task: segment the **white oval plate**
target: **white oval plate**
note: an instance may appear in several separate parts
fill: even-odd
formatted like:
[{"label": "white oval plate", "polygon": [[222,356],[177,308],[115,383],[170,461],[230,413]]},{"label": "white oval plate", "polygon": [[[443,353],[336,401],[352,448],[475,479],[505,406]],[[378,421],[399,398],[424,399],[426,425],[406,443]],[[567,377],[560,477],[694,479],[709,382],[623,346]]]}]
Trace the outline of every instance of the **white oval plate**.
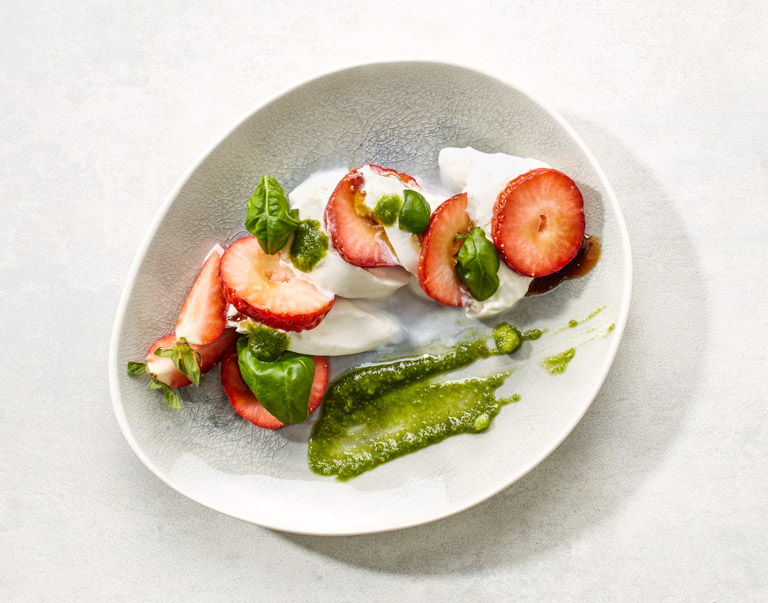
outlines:
[{"label": "white oval plate", "polygon": [[[627,317],[631,290],[631,260],[628,236],[617,200],[596,160],[561,117],[516,87],[464,66],[426,61],[404,61],[361,65],[330,73],[301,84],[268,101],[243,120],[190,169],[161,207],[134,260],[118,309],[111,342],[109,365],[111,395],[120,426],[131,447],[150,470],[175,490],[212,509],[269,528],[305,534],[354,534],[393,530],[436,520],[475,505],[516,481],[543,460],[570,433],[594,399],[613,361]],[[235,416],[220,386],[217,368],[204,378],[200,388],[181,389],[184,408],[176,412],[165,405],[160,392],[146,389],[146,380],[126,374],[128,360],[141,360],[150,343],[171,330],[187,290],[209,249],[218,241],[226,245],[244,234],[245,203],[264,173],[274,175],[288,191],[317,169],[374,163],[433,180],[437,178],[437,153],[445,146],[472,146],[480,150],[539,158],[573,177],[584,194],[588,233],[598,235],[604,246],[599,265],[585,278],[569,281],[544,296],[525,299],[505,318],[523,328],[537,327],[550,329],[542,339],[527,344],[511,361],[518,368],[504,387],[521,395],[520,403],[505,406],[484,434],[458,436],[394,461],[345,483],[311,473],[306,457],[311,421],[274,432],[259,429]],[[576,356],[562,375],[549,375],[537,361],[578,343]],[[597,316],[573,329],[556,330],[573,318],[580,319],[605,306]],[[455,319],[462,311],[447,309]]]}]

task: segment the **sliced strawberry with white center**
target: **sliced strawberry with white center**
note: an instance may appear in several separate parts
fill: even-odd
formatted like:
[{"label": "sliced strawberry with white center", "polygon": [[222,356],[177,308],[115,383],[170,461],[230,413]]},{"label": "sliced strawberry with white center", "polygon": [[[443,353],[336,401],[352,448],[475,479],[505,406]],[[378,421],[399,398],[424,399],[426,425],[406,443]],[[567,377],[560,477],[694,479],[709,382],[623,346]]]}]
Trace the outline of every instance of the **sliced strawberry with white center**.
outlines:
[{"label": "sliced strawberry with white center", "polygon": [[[277,429],[285,425],[268,412],[257,399],[242,378],[239,368],[236,347],[232,345],[226,352],[222,361],[221,372],[222,385],[235,411],[243,418],[257,426],[268,429]],[[323,356],[313,356],[314,366],[314,377],[308,403],[308,413],[312,413],[320,404],[327,387],[328,379],[328,367],[327,358]]]},{"label": "sliced strawberry with white center", "polygon": [[492,235],[494,242],[502,257],[508,266],[523,276],[540,277],[554,273],[566,266],[577,254],[583,241],[585,230],[585,221],[582,196],[573,180],[561,172],[550,168],[538,168],[530,171],[510,181],[500,194],[494,206],[492,222]]},{"label": "sliced strawberry with white center", "polygon": [[[325,213],[325,225],[334,246],[342,258],[349,263],[365,267],[394,266],[399,264],[388,243],[384,229],[374,218],[371,211],[365,207],[361,199],[364,180],[359,167],[345,176],[339,183],[327,203]],[[418,188],[416,181],[408,175],[373,165],[368,165],[371,170],[381,175],[397,177],[404,185]]]},{"label": "sliced strawberry with white center", "polygon": [[184,338],[191,344],[207,344],[217,339],[223,331],[226,325],[226,317],[227,303],[223,295],[219,274],[220,260],[225,250],[217,244],[209,255],[189,292],[176,323],[175,332],[178,338]]},{"label": "sliced strawberry with white center", "polygon": [[333,305],[334,295],[301,278],[289,260],[283,259],[281,252],[270,256],[264,253],[256,237],[245,237],[231,244],[221,259],[220,276],[225,298],[243,314],[251,317],[272,328],[294,331],[310,329],[318,325]]},{"label": "sliced strawberry with white center", "polygon": [[[153,353],[158,348],[171,349],[178,341],[176,333],[171,333],[162,337],[150,346],[146,359],[147,371],[158,381],[172,387],[183,387],[189,385],[190,381],[175,365],[170,357],[160,357]],[[198,361],[201,375],[205,373],[213,367],[219,361],[223,354],[237,339],[237,334],[234,329],[225,329],[217,339],[207,345],[191,345],[192,349],[201,355]]]},{"label": "sliced strawberry with white center", "polygon": [[456,264],[456,257],[461,241],[456,242],[456,235],[468,231],[471,225],[470,219],[467,213],[467,194],[463,193],[444,201],[432,214],[428,228],[422,241],[418,272],[420,286],[429,297],[444,305],[453,306],[465,306],[471,299],[468,292],[458,279],[455,268]]}]

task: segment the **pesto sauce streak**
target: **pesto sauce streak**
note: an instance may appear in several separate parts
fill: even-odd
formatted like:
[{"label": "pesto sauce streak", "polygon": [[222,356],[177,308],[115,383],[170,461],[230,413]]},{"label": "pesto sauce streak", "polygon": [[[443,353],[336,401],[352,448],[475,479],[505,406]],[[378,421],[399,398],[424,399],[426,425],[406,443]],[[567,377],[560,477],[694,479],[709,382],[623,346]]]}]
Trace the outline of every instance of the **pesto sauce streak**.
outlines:
[{"label": "pesto sauce streak", "polygon": [[570,348],[556,355],[551,356],[541,361],[540,365],[552,374],[563,373],[566,369],[568,364],[575,355],[575,348]]},{"label": "pesto sauce streak", "polygon": [[342,375],[330,385],[322,406],[321,417],[315,425],[309,444],[308,458],[310,467],[314,472],[324,475],[335,475],[341,480],[349,479],[390,460],[438,442],[452,435],[478,432],[486,429],[504,404],[518,400],[518,396],[497,400],[494,394],[508,376],[508,371],[484,378],[438,383],[429,382],[429,378],[458,369],[475,361],[499,353],[489,349],[483,340],[459,344],[453,351],[440,355],[432,355],[357,368]]}]

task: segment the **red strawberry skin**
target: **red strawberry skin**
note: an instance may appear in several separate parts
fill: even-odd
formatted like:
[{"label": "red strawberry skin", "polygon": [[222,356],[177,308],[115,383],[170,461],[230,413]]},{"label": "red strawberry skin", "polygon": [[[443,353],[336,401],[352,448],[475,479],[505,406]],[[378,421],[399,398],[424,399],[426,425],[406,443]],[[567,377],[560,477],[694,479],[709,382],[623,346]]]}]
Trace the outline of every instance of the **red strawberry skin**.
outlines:
[{"label": "red strawberry skin", "polygon": [[468,293],[457,277],[455,269],[458,246],[455,242],[456,234],[469,231],[471,223],[467,212],[467,194],[462,193],[443,202],[432,214],[429,225],[422,241],[418,270],[419,284],[428,296],[443,305],[452,306],[465,306],[469,300]]},{"label": "red strawberry skin", "polygon": [[[325,212],[325,225],[335,248],[343,259],[349,263],[364,267],[394,266],[399,265],[387,242],[383,227],[371,217],[361,216],[356,211],[356,195],[365,182],[358,168],[345,176],[339,183],[329,199]],[[370,170],[382,175],[393,175],[409,186],[418,187],[417,183],[411,176],[370,164]]]},{"label": "red strawberry skin", "polygon": [[[236,346],[231,346],[226,352],[222,361],[221,374],[222,385],[234,409],[241,417],[262,428],[276,430],[285,425],[268,412],[255,397],[250,389],[242,379],[238,365]],[[313,356],[315,367],[314,378],[308,403],[308,410],[310,414],[318,407],[321,402],[328,384],[328,367],[327,358],[323,356]]]},{"label": "red strawberry skin", "polygon": [[212,342],[220,336],[226,326],[226,317],[227,303],[223,295],[219,274],[220,260],[225,250],[217,244],[204,263],[202,268],[191,288],[183,306],[176,324],[175,331],[178,338],[184,337],[190,344],[207,344]]},{"label": "red strawberry skin", "polygon": [[501,256],[510,268],[524,276],[537,277],[545,276],[561,270],[577,255],[584,237],[585,225],[583,198],[574,181],[562,172],[549,168],[538,168],[530,171],[510,181],[498,197],[494,206],[492,222],[492,238]]},{"label": "red strawberry skin", "polygon": [[[185,387],[191,383],[189,379],[177,369],[170,358],[155,356],[154,351],[160,347],[168,349],[172,348],[178,339],[175,332],[162,337],[151,345],[147,353],[146,362],[149,372],[160,382],[172,387]],[[223,354],[237,340],[237,334],[234,329],[225,329],[215,341],[205,345],[190,345],[194,350],[200,353],[202,360],[199,364],[201,374],[206,373],[220,360]]]},{"label": "red strawberry skin", "polygon": [[300,331],[316,327],[330,310],[334,300],[334,295],[299,277],[290,262],[280,258],[281,254],[268,255],[263,252],[256,237],[246,237],[232,243],[221,259],[220,275],[225,299],[241,312],[272,328],[293,331]]}]

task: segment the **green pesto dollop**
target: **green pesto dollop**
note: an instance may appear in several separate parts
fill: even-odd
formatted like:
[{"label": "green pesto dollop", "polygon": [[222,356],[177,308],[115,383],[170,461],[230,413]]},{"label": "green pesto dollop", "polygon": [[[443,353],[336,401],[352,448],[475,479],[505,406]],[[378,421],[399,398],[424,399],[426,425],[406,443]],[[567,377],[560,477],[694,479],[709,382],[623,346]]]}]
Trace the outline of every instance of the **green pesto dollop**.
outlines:
[{"label": "green pesto dollop", "polygon": [[569,362],[571,361],[575,354],[575,348],[570,348],[556,355],[551,356],[545,359],[540,362],[541,366],[547,370],[552,374],[561,373],[565,371]]},{"label": "green pesto dollop", "polygon": [[374,209],[374,214],[380,223],[385,226],[390,226],[394,225],[398,218],[403,202],[400,196],[393,194],[386,194],[379,199]]},{"label": "green pesto dollop", "polygon": [[522,342],[522,336],[519,330],[508,323],[501,323],[494,329],[493,334],[494,339],[498,352],[502,354],[511,354],[519,348]]},{"label": "green pesto dollop", "polygon": [[460,433],[473,433],[485,430],[504,404],[515,401],[515,397],[497,400],[494,393],[511,373],[505,372],[487,377],[435,383],[431,378],[468,365],[478,359],[498,354],[487,347],[483,340],[461,343],[450,352],[440,355],[426,355],[356,368],[342,375],[331,384],[326,394],[319,419],[315,425],[309,443],[308,458],[310,467],[314,472],[324,475],[336,475],[341,481],[356,476],[394,458],[404,455]]},{"label": "green pesto dollop", "polygon": [[288,348],[289,342],[289,338],[286,333],[273,329],[262,324],[249,322],[246,327],[248,338],[248,347],[258,359],[264,362],[273,362]]},{"label": "green pesto dollop", "polygon": [[523,340],[538,340],[542,335],[546,331],[536,328],[530,329],[523,333],[522,336]]},{"label": "green pesto dollop", "polygon": [[293,265],[298,269],[304,272],[310,272],[325,256],[329,247],[329,239],[326,233],[322,231],[320,224],[317,220],[306,219],[300,222],[294,234],[293,241],[291,245],[290,252]]},{"label": "green pesto dollop", "polygon": [[572,320],[569,320],[568,325],[569,328],[574,328],[579,325],[579,321],[574,319],[570,319]]}]

